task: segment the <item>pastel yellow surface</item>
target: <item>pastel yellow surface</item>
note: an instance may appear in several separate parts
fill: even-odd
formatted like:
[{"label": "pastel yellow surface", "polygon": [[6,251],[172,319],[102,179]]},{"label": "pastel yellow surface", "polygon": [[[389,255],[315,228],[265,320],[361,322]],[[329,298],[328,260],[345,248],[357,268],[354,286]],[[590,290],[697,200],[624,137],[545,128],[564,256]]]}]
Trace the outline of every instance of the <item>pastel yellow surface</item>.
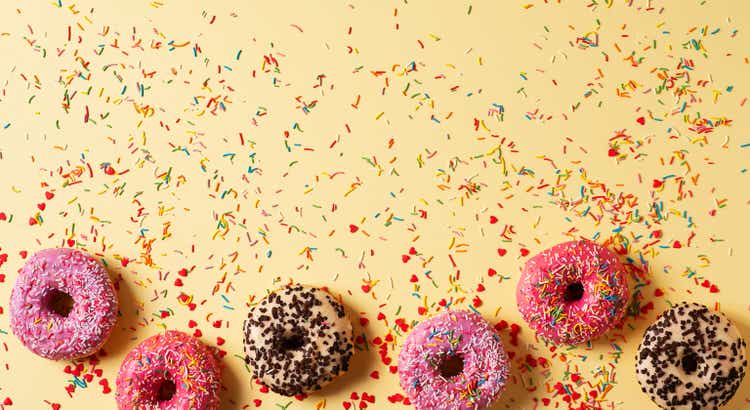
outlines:
[{"label": "pastel yellow surface", "polygon": [[[410,323],[440,310],[440,299],[466,309],[478,295],[477,309],[493,324],[501,320],[522,325],[518,346],[510,346],[507,330],[501,332],[513,359],[513,380],[496,408],[524,409],[568,407],[550,388],[560,380],[582,395],[574,403],[618,409],[655,409],[635,380],[633,358],[643,330],[670,302],[698,301],[725,312],[747,336],[750,332],[746,272],[750,146],[747,97],[750,81],[747,59],[750,7],[743,1],[442,1],[262,2],[161,0],[4,2],[0,3],[0,213],[0,253],[9,255],[0,272],[0,409],[37,409],[60,403],[63,409],[115,408],[114,393],[104,394],[98,377],[68,397],[65,365],[34,357],[9,331],[8,300],[24,251],[66,245],[67,239],[102,258],[120,287],[121,317],[98,366],[113,390],[120,361],[139,341],[166,328],[200,332],[207,345],[225,339],[223,408],[277,408],[341,408],[356,393],[376,396],[368,408],[400,408],[387,398],[402,391],[372,345],[355,355],[352,372],[302,402],[259,392],[242,360],[242,321],[251,302],[291,280],[329,287],[347,305],[357,333],[371,339],[394,331],[388,354],[395,364],[400,340],[396,318]],[[551,351],[524,326],[515,306],[515,286],[525,255],[576,237],[595,238],[613,248],[627,246],[627,257],[644,270],[638,287],[643,313],[627,319],[623,328],[589,346]],[[746,380],[726,409],[750,408],[750,383]],[[527,353],[548,360],[548,368],[525,366]],[[689,75],[663,81],[657,77],[661,68]],[[177,300],[182,291],[198,306],[192,312]],[[180,268],[192,269],[181,287],[174,285]],[[680,97],[660,85],[686,85]],[[611,140],[620,129],[633,138]]]}]

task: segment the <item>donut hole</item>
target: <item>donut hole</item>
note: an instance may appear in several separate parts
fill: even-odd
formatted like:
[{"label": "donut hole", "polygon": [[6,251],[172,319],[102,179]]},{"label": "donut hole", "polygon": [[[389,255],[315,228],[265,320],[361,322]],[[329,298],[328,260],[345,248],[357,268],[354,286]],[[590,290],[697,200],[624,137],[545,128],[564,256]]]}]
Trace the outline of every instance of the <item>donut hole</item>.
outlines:
[{"label": "donut hole", "polygon": [[73,309],[74,301],[71,295],[59,289],[54,289],[49,291],[46,297],[46,307],[52,312],[63,317],[67,317]]},{"label": "donut hole", "polygon": [[162,380],[159,384],[156,393],[156,400],[159,402],[165,402],[171,400],[176,392],[176,387],[175,383],[171,380]]},{"label": "donut hole", "polygon": [[304,336],[299,332],[291,332],[285,334],[281,336],[278,343],[282,351],[293,351],[301,349],[305,343]]},{"label": "donut hole", "polygon": [[688,374],[690,374],[696,371],[698,367],[699,357],[693,352],[689,352],[683,356],[680,361],[680,364],[683,370]]},{"label": "donut hole", "polygon": [[578,282],[568,284],[566,288],[564,294],[564,300],[567,302],[575,302],[581,300],[583,296],[584,292],[584,288],[582,283]]},{"label": "donut hole", "polygon": [[438,365],[438,370],[440,374],[443,378],[449,379],[459,375],[463,372],[464,362],[462,355],[451,355],[443,357]]}]

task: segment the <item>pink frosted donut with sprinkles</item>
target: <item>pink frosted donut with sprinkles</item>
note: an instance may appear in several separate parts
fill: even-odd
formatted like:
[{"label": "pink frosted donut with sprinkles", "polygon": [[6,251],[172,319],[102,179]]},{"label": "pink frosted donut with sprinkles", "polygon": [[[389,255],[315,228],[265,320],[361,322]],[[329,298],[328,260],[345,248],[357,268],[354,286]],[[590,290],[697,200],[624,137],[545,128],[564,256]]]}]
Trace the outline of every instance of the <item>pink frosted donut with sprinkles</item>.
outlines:
[{"label": "pink frosted donut with sprinkles", "polygon": [[30,257],[19,273],[11,294],[10,309],[12,331],[29,350],[42,357],[54,360],[66,360],[88,356],[99,350],[109,336],[116,322],[118,306],[116,295],[111,280],[102,265],[89,255],[79,250],[61,248],[42,250]]},{"label": "pink frosted donut with sprinkles", "polygon": [[485,409],[498,399],[506,385],[510,372],[508,359],[500,338],[479,314],[469,311],[449,311],[433,317],[419,324],[408,336],[400,352],[398,367],[400,383],[417,410],[452,410]]},{"label": "pink frosted donut with sprinkles", "polygon": [[157,334],[145,340],[129,352],[121,365],[117,379],[116,400],[120,410],[211,410],[219,408],[220,370],[215,358],[209,348],[197,339],[180,331],[168,331],[163,334]]},{"label": "pink frosted donut with sprinkles", "polygon": [[593,340],[616,326],[622,318],[631,297],[624,268],[612,251],[591,241],[580,240],[558,244],[534,256],[527,261],[518,284],[516,296],[519,310],[524,319],[540,337],[555,344],[566,344],[575,345]]}]

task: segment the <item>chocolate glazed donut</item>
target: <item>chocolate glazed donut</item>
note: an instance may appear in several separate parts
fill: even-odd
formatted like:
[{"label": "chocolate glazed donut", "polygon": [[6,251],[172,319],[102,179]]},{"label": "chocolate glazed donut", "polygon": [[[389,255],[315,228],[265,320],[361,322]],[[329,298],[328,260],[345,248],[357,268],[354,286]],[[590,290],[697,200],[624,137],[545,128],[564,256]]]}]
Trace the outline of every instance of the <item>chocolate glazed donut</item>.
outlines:
[{"label": "chocolate glazed donut", "polygon": [[254,376],[276,393],[286,396],[291,396],[320,389],[348,370],[349,362],[353,351],[351,323],[346,316],[342,305],[323,289],[294,285],[270,294],[250,311],[244,327],[244,344],[247,362],[252,366]]}]

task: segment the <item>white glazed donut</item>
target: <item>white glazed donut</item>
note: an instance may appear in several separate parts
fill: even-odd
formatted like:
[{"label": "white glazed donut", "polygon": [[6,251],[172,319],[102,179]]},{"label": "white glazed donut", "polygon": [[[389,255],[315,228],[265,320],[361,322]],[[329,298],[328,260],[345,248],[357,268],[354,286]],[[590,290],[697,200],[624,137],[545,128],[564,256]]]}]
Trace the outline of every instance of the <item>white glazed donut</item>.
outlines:
[{"label": "white glazed donut", "polygon": [[274,392],[287,396],[291,396],[319,389],[347,370],[353,350],[352,337],[352,326],[345,314],[343,306],[324,290],[297,285],[272,293],[251,310],[244,325],[245,350],[248,362],[252,365],[255,377],[259,379]]},{"label": "white glazed donut", "polygon": [[746,343],[737,329],[723,314],[710,311],[705,305],[683,302],[666,311],[653,323],[646,330],[636,358],[636,374],[643,391],[661,408],[671,410],[693,410],[716,409],[731,399],[737,390],[745,374],[747,364],[746,355]]}]

